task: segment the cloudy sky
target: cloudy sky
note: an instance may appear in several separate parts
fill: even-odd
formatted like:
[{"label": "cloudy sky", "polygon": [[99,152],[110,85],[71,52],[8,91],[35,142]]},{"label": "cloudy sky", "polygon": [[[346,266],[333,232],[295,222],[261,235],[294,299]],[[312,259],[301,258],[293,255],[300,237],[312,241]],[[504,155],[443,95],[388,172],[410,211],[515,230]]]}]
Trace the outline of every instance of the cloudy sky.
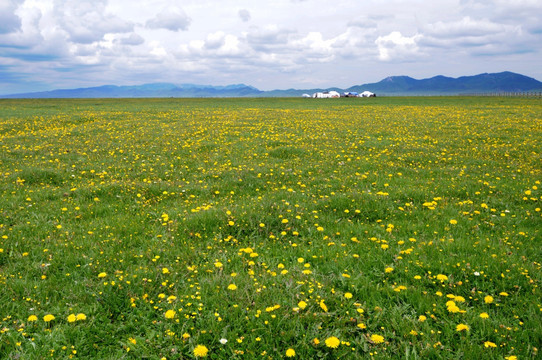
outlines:
[{"label": "cloudy sky", "polygon": [[157,82],[187,83],[221,85],[244,83],[263,90],[338,86],[343,87],[378,81],[390,75],[408,75],[418,79],[441,74],[454,77],[488,72],[515,71],[542,81],[542,1],[538,0],[356,0],[275,0],[271,1],[231,0],[0,0],[0,94],[102,85],[106,84],[129,85]]}]

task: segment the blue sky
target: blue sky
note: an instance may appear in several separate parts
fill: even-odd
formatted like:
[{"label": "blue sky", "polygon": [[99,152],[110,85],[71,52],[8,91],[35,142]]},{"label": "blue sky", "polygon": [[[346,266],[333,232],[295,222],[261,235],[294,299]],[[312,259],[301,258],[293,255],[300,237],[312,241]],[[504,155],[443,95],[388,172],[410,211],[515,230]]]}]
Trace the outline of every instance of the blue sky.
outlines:
[{"label": "blue sky", "polygon": [[432,2],[412,0],[365,1],[279,0],[264,2],[237,0],[181,0],[0,0],[0,94],[95,86],[104,84],[131,85],[155,82],[190,83],[220,85],[244,83],[263,90],[338,86],[343,87],[378,81],[390,75],[408,75],[419,79],[442,74],[454,77],[489,72],[514,71],[542,81],[542,0],[436,0]]}]

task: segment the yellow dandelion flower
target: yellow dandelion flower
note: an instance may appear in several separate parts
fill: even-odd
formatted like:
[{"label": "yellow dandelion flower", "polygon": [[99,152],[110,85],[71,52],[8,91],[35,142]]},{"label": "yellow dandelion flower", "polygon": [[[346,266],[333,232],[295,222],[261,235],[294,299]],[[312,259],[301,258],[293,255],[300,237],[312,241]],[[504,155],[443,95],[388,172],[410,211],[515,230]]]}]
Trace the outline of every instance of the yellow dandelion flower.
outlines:
[{"label": "yellow dandelion flower", "polygon": [[38,320],[37,316],[35,315],[30,315],[27,320],[27,321],[32,322],[34,322]]},{"label": "yellow dandelion flower", "polygon": [[208,353],[208,349],[206,346],[202,345],[198,345],[194,348],[193,352],[195,357],[206,357]]},{"label": "yellow dandelion flower", "polygon": [[464,324],[461,323],[456,326],[456,331],[460,332],[461,331],[469,331],[470,329],[470,327],[468,325]]},{"label": "yellow dandelion flower", "polygon": [[298,307],[302,309],[305,309],[307,305],[308,304],[304,301],[300,301],[298,304]]},{"label": "yellow dandelion flower", "polygon": [[376,334],[372,334],[370,338],[375,344],[379,344],[384,342],[384,337],[380,335]]},{"label": "yellow dandelion flower", "polygon": [[395,268],[390,267],[386,267],[388,268],[385,268],[385,273],[389,273],[395,270],[393,269]]},{"label": "yellow dandelion flower", "polygon": [[418,319],[421,323],[422,322],[426,321],[427,317],[423,315],[420,315]]},{"label": "yellow dandelion flower", "polygon": [[346,292],[344,295],[345,298],[347,299],[351,299],[353,296],[353,294],[349,292]]},{"label": "yellow dandelion flower", "polygon": [[324,312],[328,312],[328,309],[325,303],[324,304],[324,300],[321,300],[319,304],[321,308]]},{"label": "yellow dandelion flower", "polygon": [[490,304],[493,303],[494,299],[492,296],[488,295],[484,297],[484,301],[486,304]]},{"label": "yellow dandelion flower", "polygon": [[479,315],[481,317],[479,318],[485,319],[489,318],[489,317],[488,313],[484,312]]},{"label": "yellow dandelion flower", "polygon": [[325,341],[326,346],[330,348],[338,348],[340,344],[340,340],[336,337],[334,336],[330,336],[332,337],[328,337]]},{"label": "yellow dandelion flower", "polygon": [[175,317],[176,313],[176,311],[174,310],[168,310],[167,312],[166,310],[165,317],[167,319],[173,319]]},{"label": "yellow dandelion flower", "polygon": [[286,357],[295,357],[296,353],[294,349],[290,348],[288,349],[287,350],[285,354]]},{"label": "yellow dandelion flower", "polygon": [[489,348],[491,347],[494,348],[498,346],[494,343],[490,341],[486,341],[485,343],[484,341],[484,347]]},{"label": "yellow dandelion flower", "polygon": [[98,274],[98,278],[104,278],[108,275],[107,274],[106,272],[102,272]]},{"label": "yellow dandelion flower", "polygon": [[67,317],[67,321],[70,323],[74,322],[76,321],[76,317],[75,314],[71,314]]},{"label": "yellow dandelion flower", "polygon": [[229,290],[233,291],[237,289],[237,286],[234,284],[229,284],[227,288]]},{"label": "yellow dandelion flower", "polygon": [[44,316],[43,319],[45,322],[49,322],[55,319],[54,315],[50,314],[48,314]]}]

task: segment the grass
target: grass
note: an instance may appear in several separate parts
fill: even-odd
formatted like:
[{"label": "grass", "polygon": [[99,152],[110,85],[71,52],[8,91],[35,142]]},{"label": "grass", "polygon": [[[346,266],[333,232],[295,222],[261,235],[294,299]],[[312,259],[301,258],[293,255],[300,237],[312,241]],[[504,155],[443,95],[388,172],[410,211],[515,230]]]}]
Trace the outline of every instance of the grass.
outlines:
[{"label": "grass", "polygon": [[301,99],[178,99],[0,100],[0,285],[0,357],[10,359],[75,358],[126,359],[260,358],[345,359],[371,358],[502,359],[538,358],[542,342],[541,243],[542,104],[536,99],[439,97],[313,100]]}]

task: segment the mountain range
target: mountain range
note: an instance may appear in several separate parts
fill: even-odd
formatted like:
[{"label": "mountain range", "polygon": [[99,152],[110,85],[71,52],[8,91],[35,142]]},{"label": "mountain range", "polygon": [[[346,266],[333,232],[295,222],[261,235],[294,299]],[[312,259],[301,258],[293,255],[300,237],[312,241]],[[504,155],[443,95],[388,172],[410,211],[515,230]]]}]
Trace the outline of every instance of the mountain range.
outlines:
[{"label": "mountain range", "polygon": [[426,79],[419,80],[406,76],[393,76],[385,78],[379,82],[353,86],[345,89],[338,88],[316,89],[295,89],[263,91],[249,85],[241,84],[222,86],[187,84],[156,83],[131,86],[125,86],[107,85],[94,87],[71,89],[60,89],[49,91],[6,95],[0,96],[0,98],[131,98],[154,97],[295,97],[320,91],[333,90],[340,92],[362,92],[366,90],[382,95],[457,95],[473,93],[512,92],[542,91],[542,82],[523,75],[511,72],[503,72],[499,73],[486,73],[473,76],[465,76],[457,78],[446,77],[441,75]]}]

